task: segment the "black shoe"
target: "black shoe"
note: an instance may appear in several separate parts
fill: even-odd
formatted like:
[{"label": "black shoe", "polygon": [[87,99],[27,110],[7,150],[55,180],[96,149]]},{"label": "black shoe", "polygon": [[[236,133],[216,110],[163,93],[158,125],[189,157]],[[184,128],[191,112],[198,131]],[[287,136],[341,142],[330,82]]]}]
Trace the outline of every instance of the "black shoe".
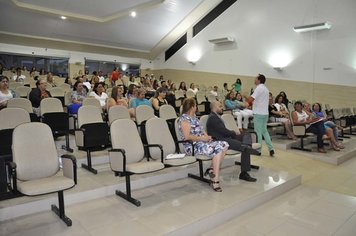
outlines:
[{"label": "black shoe", "polygon": [[256,182],[257,180],[257,179],[252,177],[246,172],[241,172],[239,176],[239,179],[246,180],[244,181],[251,182]]},{"label": "black shoe", "polygon": [[259,156],[261,155],[260,151],[257,150],[252,148],[252,147],[245,145],[241,145],[241,152],[246,152],[250,154],[251,155],[255,155]]},{"label": "black shoe", "polygon": [[269,151],[271,157],[273,157],[275,153],[273,149],[271,151],[270,149],[270,153]]}]

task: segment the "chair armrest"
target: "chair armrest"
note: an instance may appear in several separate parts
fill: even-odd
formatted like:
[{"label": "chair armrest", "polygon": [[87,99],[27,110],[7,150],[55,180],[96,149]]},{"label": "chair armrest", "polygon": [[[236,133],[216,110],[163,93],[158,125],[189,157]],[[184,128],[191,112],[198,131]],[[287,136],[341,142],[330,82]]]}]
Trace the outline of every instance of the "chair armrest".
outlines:
[{"label": "chair armrest", "polygon": [[8,171],[9,179],[11,182],[12,180],[12,187],[10,182],[9,184],[8,185],[9,190],[16,193],[17,192],[17,175],[16,170],[17,166],[16,163],[12,162],[6,162],[5,164]]},{"label": "chair armrest", "polygon": [[292,129],[294,134],[294,135],[299,136],[304,136],[306,133],[306,126],[304,125],[293,125]]},{"label": "chair armrest", "polygon": [[[195,145],[193,141],[187,140],[180,140],[176,141],[177,144],[184,143],[189,143],[192,147],[192,156],[196,155],[195,154],[194,151],[194,147]],[[180,152],[178,148],[177,153],[181,153]]]},{"label": "chair armrest", "polygon": [[75,156],[67,154],[65,154],[61,156],[62,160],[63,170],[63,175],[74,180],[75,184],[77,184],[77,164]]},{"label": "chair armrest", "polygon": [[109,151],[109,156],[110,166],[113,172],[114,170],[115,174],[115,175],[119,175],[119,173],[125,173],[126,171],[126,157],[125,150],[123,149],[112,149],[110,150]]},{"label": "chair armrest", "polygon": [[[163,150],[163,146],[159,144],[144,144],[144,147],[147,148],[148,148],[148,150],[152,147],[158,147],[160,149],[161,157],[161,162],[163,163],[164,160],[163,153],[164,155]],[[149,157],[147,157],[148,162],[149,161]],[[149,156],[152,158],[150,154]]]}]

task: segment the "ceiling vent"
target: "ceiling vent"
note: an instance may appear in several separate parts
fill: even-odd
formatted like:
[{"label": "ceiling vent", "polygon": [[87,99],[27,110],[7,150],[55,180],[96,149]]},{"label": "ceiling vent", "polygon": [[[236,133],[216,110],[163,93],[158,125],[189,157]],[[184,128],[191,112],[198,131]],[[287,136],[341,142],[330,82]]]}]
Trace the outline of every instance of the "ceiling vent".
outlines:
[{"label": "ceiling vent", "polygon": [[230,37],[224,37],[220,38],[210,39],[208,40],[210,43],[217,44],[224,44],[233,43],[235,41],[234,38]]},{"label": "ceiling vent", "polygon": [[329,29],[331,28],[331,26],[330,22],[324,22],[322,23],[311,24],[309,25],[299,26],[293,27],[293,30],[296,32],[304,32],[320,30]]}]

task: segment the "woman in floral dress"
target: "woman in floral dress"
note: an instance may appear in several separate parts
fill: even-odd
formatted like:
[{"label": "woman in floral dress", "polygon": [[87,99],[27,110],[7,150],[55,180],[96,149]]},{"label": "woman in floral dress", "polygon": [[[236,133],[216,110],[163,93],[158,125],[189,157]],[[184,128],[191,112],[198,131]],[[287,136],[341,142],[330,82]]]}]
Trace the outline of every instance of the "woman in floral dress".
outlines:
[{"label": "woman in floral dress", "polygon": [[219,184],[219,177],[220,167],[226,152],[229,146],[227,142],[223,141],[213,141],[211,136],[207,135],[203,130],[203,128],[199,120],[195,115],[196,111],[196,103],[194,98],[191,98],[184,100],[183,105],[182,115],[179,119],[178,125],[179,131],[179,135],[182,140],[191,141],[194,143],[194,152],[191,143],[184,143],[184,148],[185,152],[189,155],[203,155],[207,156],[212,159],[211,167],[206,170],[205,175],[209,175],[211,179],[211,185],[214,191],[221,192],[222,190]]}]

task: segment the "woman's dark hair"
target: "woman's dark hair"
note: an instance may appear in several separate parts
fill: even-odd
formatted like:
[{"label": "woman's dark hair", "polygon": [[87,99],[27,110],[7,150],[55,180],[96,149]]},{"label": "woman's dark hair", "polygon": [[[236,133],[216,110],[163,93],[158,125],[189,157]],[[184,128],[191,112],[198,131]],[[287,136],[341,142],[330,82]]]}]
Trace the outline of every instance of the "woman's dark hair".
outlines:
[{"label": "woman's dark hair", "polygon": [[[233,92],[234,94],[234,90],[232,90],[226,94],[225,98],[226,100],[230,100],[230,96]],[[235,100],[236,99],[236,95],[235,97],[231,100]]]},{"label": "woman's dark hair", "polygon": [[[312,106],[312,110],[316,112],[321,112],[322,111],[322,107],[320,103],[314,103]],[[314,110],[314,106],[316,105],[320,108],[319,109],[318,111]]]},{"label": "woman's dark hair", "polygon": [[[236,100],[240,102],[243,102],[243,100],[242,96],[240,92],[237,92],[236,95]],[[241,100],[238,99],[237,96],[238,95],[240,94],[241,96]]]},{"label": "woman's dark hair", "polygon": [[294,104],[294,109],[296,109],[296,105],[301,105],[303,108],[303,105],[301,101],[296,101]]},{"label": "woman's dark hair", "polygon": [[133,91],[136,87],[136,85],[132,84],[130,84],[128,88],[127,94],[128,93],[129,94],[133,94]]},{"label": "woman's dark hair", "polygon": [[97,89],[99,85],[102,85],[105,89],[105,83],[103,82],[98,82],[100,83],[95,83],[94,88],[93,86],[93,90],[96,94],[97,93]]},{"label": "woman's dark hair", "polygon": [[6,80],[5,79],[9,82],[9,78],[3,75],[0,75],[0,81]]},{"label": "woman's dark hair", "polygon": [[283,95],[279,94],[278,94],[275,99],[275,103],[278,103],[279,98],[283,97],[282,98],[282,102],[283,104],[283,99],[284,99]]},{"label": "woman's dark hair", "polygon": [[78,80],[74,83],[73,87],[73,91],[76,91],[79,83],[84,83]]},{"label": "woman's dark hair", "polygon": [[[186,85],[184,81],[180,82],[180,84],[178,90],[181,89],[187,91]],[[183,85],[184,83],[184,87]]]},{"label": "woman's dark hair", "polygon": [[266,80],[265,76],[263,74],[259,74],[257,78],[260,82],[262,84],[264,84]]},{"label": "woman's dark hair", "polygon": [[165,87],[161,87],[157,89],[154,96],[156,99],[159,95],[159,93],[163,93],[163,92],[167,93],[168,91]]},{"label": "woman's dark hair", "polygon": [[112,89],[111,94],[111,98],[112,98],[116,101],[117,100],[117,96],[119,87],[118,86],[114,86]]},{"label": "woman's dark hair", "polygon": [[236,83],[242,85],[242,83],[240,79],[241,78],[237,78],[236,81]]},{"label": "woman's dark hair", "polygon": [[282,90],[279,94],[283,96],[283,98],[287,98],[287,96],[285,92],[283,91]]},{"label": "woman's dark hair", "polygon": [[182,112],[183,114],[188,112],[192,107],[196,106],[196,103],[195,98],[186,98],[183,102],[182,106],[183,106],[182,108]]}]

